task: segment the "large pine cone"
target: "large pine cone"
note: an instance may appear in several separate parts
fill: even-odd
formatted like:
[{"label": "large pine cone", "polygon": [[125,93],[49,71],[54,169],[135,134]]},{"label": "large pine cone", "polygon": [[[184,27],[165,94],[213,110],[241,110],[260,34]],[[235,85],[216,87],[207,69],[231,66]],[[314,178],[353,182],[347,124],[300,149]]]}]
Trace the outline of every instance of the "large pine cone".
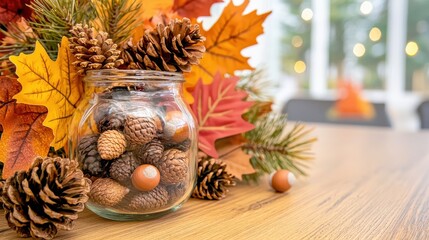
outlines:
[{"label": "large pine cone", "polygon": [[203,199],[218,200],[223,199],[226,195],[228,191],[227,187],[235,185],[235,183],[232,175],[225,171],[226,165],[223,161],[216,159],[210,158],[200,158],[198,164],[197,177],[197,184],[191,197]]},{"label": "large pine cone", "polygon": [[79,69],[78,73],[83,75],[87,70],[98,69],[109,69],[116,68],[124,63],[120,56],[120,50],[117,49],[117,44],[113,43],[112,39],[108,38],[108,34],[104,32],[95,33],[95,29],[81,24],[77,24],[70,30],[72,37],[69,37],[71,53],[78,59],[73,64]]},{"label": "large pine cone", "polygon": [[52,239],[57,233],[58,229],[70,230],[73,226],[73,220],[79,218],[77,214],[83,210],[85,202],[88,200],[88,193],[90,189],[90,180],[84,177],[82,171],[78,169],[78,163],[72,160],[61,158],[36,158],[29,170],[25,171],[19,171],[7,179],[2,192],[2,197],[5,209],[5,216],[9,226],[16,231],[22,237],[29,237],[45,239]]},{"label": "large pine cone", "polygon": [[177,20],[172,21],[166,26],[163,24],[158,24],[155,30],[146,30],[143,36],[135,46],[133,44],[131,40],[124,44],[123,51],[121,55],[128,68],[134,69],[157,70],[175,72],[190,72],[192,65],[197,65],[202,57],[205,50],[203,42],[205,39],[200,33],[199,24],[192,25],[189,19],[185,18],[182,20]]},{"label": "large pine cone", "polygon": [[111,162],[111,161],[102,160],[97,148],[97,142],[100,134],[91,134],[93,135],[88,135],[84,137],[79,141],[78,150],[78,159],[80,159],[79,163],[84,173],[90,175],[90,176],[101,177],[107,176]]},{"label": "large pine cone", "polygon": [[160,171],[161,179],[160,181],[165,184],[174,184],[179,183],[186,179],[187,174],[188,170],[188,159],[186,153],[176,149],[171,149],[164,151],[162,157],[157,161],[153,163],[158,169]]}]

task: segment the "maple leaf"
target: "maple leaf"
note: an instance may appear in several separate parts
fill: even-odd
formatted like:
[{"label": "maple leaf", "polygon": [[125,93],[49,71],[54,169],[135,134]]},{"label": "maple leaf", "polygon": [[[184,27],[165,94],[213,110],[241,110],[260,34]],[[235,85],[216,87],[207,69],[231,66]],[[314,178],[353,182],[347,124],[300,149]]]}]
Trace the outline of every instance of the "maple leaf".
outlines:
[{"label": "maple leaf", "polygon": [[50,143],[53,138],[52,130],[43,126],[43,122],[47,115],[47,108],[40,106],[33,106],[17,103],[12,97],[21,90],[21,86],[15,79],[4,77],[0,77],[0,86],[2,86],[0,93],[0,124],[3,128],[3,132],[0,139],[0,161],[4,163],[2,177],[6,178],[14,174],[15,171],[24,170],[29,167],[36,156],[46,156],[49,150]]},{"label": "maple leaf", "polygon": [[242,175],[255,173],[255,169],[253,167],[250,162],[251,155],[246,154],[242,149],[242,147],[246,140],[242,135],[234,135],[236,136],[229,137],[221,140],[216,143],[216,148],[218,152],[220,157],[219,159],[226,163],[226,171],[231,174],[238,179],[242,181]]},{"label": "maple leaf", "polygon": [[[193,67],[191,72],[185,74],[186,82],[184,87],[193,88],[201,77],[206,85],[213,79],[214,74],[218,71],[222,74],[227,73],[233,75],[236,70],[254,69],[248,63],[248,58],[241,55],[241,51],[245,48],[253,45],[257,43],[256,37],[263,33],[263,29],[262,24],[270,12],[259,15],[258,16],[256,10],[244,15],[244,12],[250,0],[245,0],[240,6],[234,6],[232,0],[225,8],[217,22],[207,31],[200,26],[202,35],[206,37],[205,45],[206,52],[199,65]],[[194,100],[186,94],[186,99],[190,104]]]},{"label": "maple leaf", "polygon": [[204,85],[202,81],[198,82],[193,93],[195,99],[195,103],[191,104],[191,108],[197,120],[199,141],[198,146],[200,150],[217,159],[218,154],[215,148],[215,140],[246,132],[255,128],[252,124],[242,119],[242,114],[254,103],[243,101],[247,96],[246,92],[235,89],[239,78],[237,77],[223,78],[219,72],[214,77],[212,84],[208,85]]},{"label": "maple leaf", "polygon": [[63,37],[56,62],[51,60],[44,48],[39,42],[36,42],[35,51],[31,54],[24,54],[22,53],[18,56],[11,56],[10,59],[16,66],[16,73],[19,77],[18,80],[23,87],[21,91],[14,96],[18,103],[23,103],[31,105],[37,105],[46,106],[48,110],[47,116],[43,123],[43,125],[52,129],[55,137],[51,144],[56,150],[66,145],[71,118],[83,94],[82,82],[76,70],[72,64],[72,57],[70,52],[68,39]]},{"label": "maple leaf", "polygon": [[29,6],[32,0],[20,0],[10,1],[0,0],[0,23],[5,25],[19,17],[22,16],[26,18],[30,17],[32,10]]},{"label": "maple leaf", "polygon": [[223,0],[174,0],[174,4],[173,5],[172,10],[177,12],[180,16],[191,18],[195,18],[203,16],[210,16],[210,10],[211,6],[215,3],[223,2]]}]

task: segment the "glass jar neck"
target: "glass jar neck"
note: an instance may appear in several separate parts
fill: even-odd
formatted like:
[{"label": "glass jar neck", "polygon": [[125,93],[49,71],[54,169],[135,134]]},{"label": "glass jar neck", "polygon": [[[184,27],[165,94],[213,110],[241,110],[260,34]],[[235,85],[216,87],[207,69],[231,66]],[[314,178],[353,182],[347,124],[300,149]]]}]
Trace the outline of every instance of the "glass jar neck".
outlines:
[{"label": "glass jar neck", "polygon": [[182,90],[182,85],[184,81],[183,75],[180,73],[176,73],[160,71],[138,70],[129,70],[107,69],[105,70],[93,70],[88,72],[84,80],[86,93],[92,94],[93,93],[120,92],[124,91],[133,92],[142,97],[149,97],[154,94],[173,95],[173,96],[180,95]]}]

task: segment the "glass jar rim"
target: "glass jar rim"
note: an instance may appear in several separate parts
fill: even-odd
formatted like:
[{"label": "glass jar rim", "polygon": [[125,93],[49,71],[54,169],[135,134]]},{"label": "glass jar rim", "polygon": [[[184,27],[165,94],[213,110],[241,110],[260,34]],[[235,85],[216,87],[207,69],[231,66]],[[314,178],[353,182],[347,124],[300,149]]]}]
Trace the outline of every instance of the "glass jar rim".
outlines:
[{"label": "glass jar rim", "polygon": [[88,83],[99,82],[117,82],[119,77],[121,82],[126,82],[133,83],[147,81],[184,82],[184,78],[182,73],[176,72],[161,71],[151,70],[127,69],[101,69],[99,70],[89,70],[84,78],[84,82]]}]

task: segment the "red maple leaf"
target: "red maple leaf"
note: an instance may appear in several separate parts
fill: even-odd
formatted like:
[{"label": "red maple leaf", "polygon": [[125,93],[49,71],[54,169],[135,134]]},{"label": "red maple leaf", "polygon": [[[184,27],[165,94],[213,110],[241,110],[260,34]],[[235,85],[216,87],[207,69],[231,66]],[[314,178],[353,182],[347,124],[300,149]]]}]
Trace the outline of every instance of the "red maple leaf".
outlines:
[{"label": "red maple leaf", "polygon": [[15,20],[20,16],[25,17],[23,18],[27,18],[31,17],[32,9],[28,6],[32,0],[16,0],[12,1],[8,0],[0,0],[0,23],[5,24],[7,24],[11,21]]},{"label": "red maple leaf", "polygon": [[203,16],[210,16],[210,9],[211,7],[214,3],[223,2],[223,0],[174,0],[174,4],[172,8],[173,11],[177,11],[178,14],[184,17],[193,18],[195,18]]},{"label": "red maple leaf", "polygon": [[242,118],[242,114],[254,103],[242,100],[247,97],[246,91],[236,90],[236,85],[239,79],[238,77],[223,78],[218,72],[214,77],[211,85],[204,85],[201,79],[197,84],[193,92],[194,103],[190,106],[196,118],[198,126],[199,148],[201,150],[210,156],[217,158],[218,154],[215,147],[215,140],[249,131],[253,129],[253,125]]}]

